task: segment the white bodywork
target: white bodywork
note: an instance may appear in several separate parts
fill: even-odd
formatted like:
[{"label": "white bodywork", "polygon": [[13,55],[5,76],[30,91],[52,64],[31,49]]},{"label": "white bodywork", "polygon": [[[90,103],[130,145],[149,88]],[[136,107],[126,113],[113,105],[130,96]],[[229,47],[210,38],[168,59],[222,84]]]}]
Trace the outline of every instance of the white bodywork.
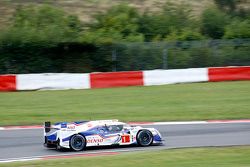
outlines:
[{"label": "white bodywork", "polygon": [[[162,143],[162,138],[160,134],[156,129],[152,128],[145,128],[138,126],[131,126],[117,120],[98,120],[96,121],[91,121],[67,123],[59,123],[51,126],[51,131],[47,133],[44,130],[44,135],[49,142],[55,142],[59,143],[60,147],[66,148],[70,148],[70,138],[76,134],[80,134],[84,136],[86,140],[86,147],[95,146],[119,145],[124,145],[137,144],[136,137],[139,131],[143,129],[148,130],[152,133],[153,137],[153,143]],[[117,129],[110,129],[115,128]]]}]

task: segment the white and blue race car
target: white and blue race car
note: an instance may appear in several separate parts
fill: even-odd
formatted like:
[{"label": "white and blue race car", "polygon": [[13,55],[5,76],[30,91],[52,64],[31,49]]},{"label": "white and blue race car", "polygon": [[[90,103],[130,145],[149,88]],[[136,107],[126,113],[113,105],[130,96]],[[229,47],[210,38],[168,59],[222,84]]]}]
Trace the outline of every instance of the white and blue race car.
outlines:
[{"label": "white and blue race car", "polygon": [[44,131],[44,136],[45,140],[44,147],[56,147],[57,149],[66,148],[71,149],[75,151],[79,151],[83,150],[87,147],[98,146],[125,145],[129,145],[136,144],[140,146],[149,146],[153,144],[161,144],[163,140],[159,131],[154,128],[145,128],[138,126],[131,126],[125,123],[121,122],[117,120],[99,120],[95,121],[88,121],[70,122],[72,123],[64,122],[56,123],[52,126],[50,122],[45,122]]}]

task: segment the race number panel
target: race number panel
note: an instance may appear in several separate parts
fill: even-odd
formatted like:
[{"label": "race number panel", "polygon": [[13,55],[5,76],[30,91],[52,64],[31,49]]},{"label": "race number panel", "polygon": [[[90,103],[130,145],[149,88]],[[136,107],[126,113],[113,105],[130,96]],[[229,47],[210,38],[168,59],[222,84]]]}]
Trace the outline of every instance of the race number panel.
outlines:
[{"label": "race number panel", "polygon": [[130,136],[128,135],[122,135],[122,143],[129,143],[130,141]]}]

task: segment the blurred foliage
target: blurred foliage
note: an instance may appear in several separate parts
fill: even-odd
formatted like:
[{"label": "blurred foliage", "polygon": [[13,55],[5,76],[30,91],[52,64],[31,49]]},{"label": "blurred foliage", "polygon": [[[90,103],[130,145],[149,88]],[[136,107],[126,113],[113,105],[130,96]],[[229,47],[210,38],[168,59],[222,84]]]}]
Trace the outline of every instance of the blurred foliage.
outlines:
[{"label": "blurred foliage", "polygon": [[203,12],[201,20],[202,24],[201,29],[202,33],[213,39],[219,39],[223,37],[225,31],[225,27],[229,22],[229,18],[226,14],[219,10],[215,8],[208,8]]},{"label": "blurred foliage", "polygon": [[249,19],[241,21],[237,19],[234,20],[228,25],[226,27],[224,38],[228,39],[241,38],[250,38],[250,17]]},{"label": "blurred foliage", "polygon": [[122,5],[115,6],[109,10],[104,14],[99,14],[95,16],[96,21],[92,24],[91,23],[90,28],[88,32],[84,33],[82,37],[82,41],[101,44],[104,43],[112,43],[124,41],[129,42],[133,42],[144,41],[144,39],[143,34],[139,33],[138,30],[139,26],[138,24],[139,18],[139,14],[137,10],[127,5],[122,4]]},{"label": "blurred foliage", "polygon": [[234,16],[243,17],[243,18],[247,17],[250,13],[249,7],[244,7],[242,4],[246,3],[248,0],[214,0],[215,4],[219,7],[218,8],[229,15]]},{"label": "blurred foliage", "polygon": [[196,21],[192,19],[191,15],[191,11],[189,7],[184,5],[177,5],[170,3],[166,3],[161,12],[156,13],[152,14],[148,12],[146,12],[140,17],[139,26],[139,32],[140,32],[145,35],[145,41],[158,41],[163,39],[173,32],[178,33],[189,27],[195,28]]},{"label": "blurred foliage", "polygon": [[16,12],[12,19],[13,24],[8,30],[4,32],[2,36],[2,40],[8,42],[31,43],[31,42],[45,45],[49,45],[56,44],[62,42],[77,41],[80,31],[81,33],[82,26],[79,20],[76,16],[66,15],[64,11],[47,5],[37,7],[33,6],[27,7],[21,7],[17,8]]},{"label": "blurred foliage", "polygon": [[241,2],[239,1],[241,0],[214,0],[215,4],[221,9],[223,10],[234,11],[236,8],[237,3]]},{"label": "blurred foliage", "polygon": [[173,31],[164,39],[167,41],[186,41],[201,40],[205,39],[205,35],[204,37],[200,32],[193,30],[189,28],[187,29],[182,29],[182,30],[178,32],[179,31]]},{"label": "blurred foliage", "polygon": [[[198,67],[249,64],[249,47],[234,46],[217,48],[217,45],[207,46],[199,46],[203,40],[222,39],[250,38],[250,17],[247,9],[241,10],[237,1],[225,1],[215,0],[217,6],[209,6],[198,18],[192,16],[191,8],[187,5],[178,5],[170,3],[166,3],[160,12],[151,13],[146,11],[142,14],[135,8],[125,4],[114,6],[105,12],[96,15],[91,23],[84,24],[79,21],[78,17],[71,15],[60,9],[48,5],[30,6],[26,6],[18,7],[11,20],[11,25],[5,30],[0,32],[0,73],[31,73],[54,72],[83,72],[120,70],[135,70],[163,68],[167,60],[169,68],[177,68]],[[190,42],[183,45],[182,41],[198,41],[202,40],[193,46],[189,46]],[[168,47],[172,40],[174,46]]]}]

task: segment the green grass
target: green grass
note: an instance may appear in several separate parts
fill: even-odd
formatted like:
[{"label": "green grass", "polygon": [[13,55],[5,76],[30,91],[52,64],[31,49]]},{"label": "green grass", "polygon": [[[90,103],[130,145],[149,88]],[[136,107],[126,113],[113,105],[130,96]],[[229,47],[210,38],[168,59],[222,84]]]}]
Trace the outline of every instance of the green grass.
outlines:
[{"label": "green grass", "polygon": [[250,146],[235,147],[213,148],[204,148],[182,149],[178,149],[146,152],[124,153],[120,155],[107,156],[97,157],[86,157],[67,159],[52,160],[42,161],[35,161],[14,163],[0,164],[0,166],[13,167],[17,166],[20,167],[60,167],[77,166],[100,167],[117,167],[115,166],[124,167],[134,166],[137,167],[156,167],[160,166],[169,167],[250,167]]},{"label": "green grass", "polygon": [[0,92],[0,125],[18,125],[41,124],[48,119],[53,122],[58,121],[64,121],[104,119],[119,119],[123,121],[164,121],[197,120],[222,119],[250,119],[250,81],[243,81],[241,82],[200,83],[142,87],[133,87],[106,89],[78,90],[48,91],[14,92]]}]

